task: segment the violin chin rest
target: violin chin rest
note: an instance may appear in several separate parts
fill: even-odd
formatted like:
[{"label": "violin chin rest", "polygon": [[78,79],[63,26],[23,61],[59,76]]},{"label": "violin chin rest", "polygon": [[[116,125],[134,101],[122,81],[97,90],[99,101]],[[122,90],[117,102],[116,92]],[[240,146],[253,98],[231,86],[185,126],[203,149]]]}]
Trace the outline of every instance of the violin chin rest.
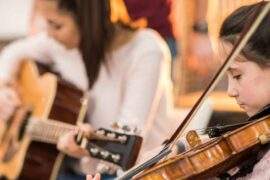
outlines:
[{"label": "violin chin rest", "polygon": [[258,138],[261,143],[261,144],[265,144],[269,142],[270,140],[270,134],[263,134],[258,137]]}]

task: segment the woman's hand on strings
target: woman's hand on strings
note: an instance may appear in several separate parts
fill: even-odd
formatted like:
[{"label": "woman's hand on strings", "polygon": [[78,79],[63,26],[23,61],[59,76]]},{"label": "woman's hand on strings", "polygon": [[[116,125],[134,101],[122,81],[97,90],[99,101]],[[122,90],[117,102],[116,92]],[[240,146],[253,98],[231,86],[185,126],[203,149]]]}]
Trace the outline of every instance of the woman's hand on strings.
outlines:
[{"label": "woman's hand on strings", "polygon": [[85,180],[100,180],[101,178],[100,174],[96,174],[94,177],[91,175],[87,175],[87,179]]}]

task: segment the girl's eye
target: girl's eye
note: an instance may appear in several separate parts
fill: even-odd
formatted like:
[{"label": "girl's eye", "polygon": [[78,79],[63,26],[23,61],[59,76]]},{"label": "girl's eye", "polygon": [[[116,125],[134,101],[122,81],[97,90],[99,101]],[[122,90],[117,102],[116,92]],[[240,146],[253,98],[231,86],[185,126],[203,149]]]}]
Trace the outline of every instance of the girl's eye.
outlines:
[{"label": "girl's eye", "polygon": [[54,22],[54,21],[49,20],[48,23],[51,27],[57,30],[61,29],[62,25]]},{"label": "girl's eye", "polygon": [[241,74],[237,75],[235,75],[234,74],[233,79],[240,80],[241,78]]}]

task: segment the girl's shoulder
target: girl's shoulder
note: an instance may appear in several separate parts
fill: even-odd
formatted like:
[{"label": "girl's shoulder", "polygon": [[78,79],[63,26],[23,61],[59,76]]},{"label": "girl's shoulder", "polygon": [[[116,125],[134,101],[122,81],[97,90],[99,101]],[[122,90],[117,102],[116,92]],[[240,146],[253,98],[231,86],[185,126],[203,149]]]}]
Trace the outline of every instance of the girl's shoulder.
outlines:
[{"label": "girl's shoulder", "polygon": [[166,56],[170,54],[168,47],[166,43],[160,35],[154,30],[148,28],[144,28],[142,29],[136,30],[134,36],[133,34],[133,38],[127,43],[126,43],[124,48],[121,49],[125,51],[129,54],[141,54],[154,53],[159,54],[162,56]]},{"label": "girl's shoulder", "polygon": [[147,28],[142,28],[144,29],[139,29],[134,36],[134,42],[139,45],[143,45],[149,47],[156,48],[160,48],[160,46],[162,46],[166,45],[165,41],[163,39],[159,34],[159,33],[154,30]]},{"label": "girl's shoulder", "polygon": [[[130,64],[145,64],[146,60],[148,63],[159,64],[164,61],[169,62],[170,62],[170,52],[168,47],[166,43],[159,34],[155,31],[151,29],[146,28],[140,29],[139,29],[135,31],[130,40],[122,46],[116,50],[115,50],[110,54],[108,54],[108,58],[112,59],[113,61]],[[121,59],[121,61],[118,60]]]}]

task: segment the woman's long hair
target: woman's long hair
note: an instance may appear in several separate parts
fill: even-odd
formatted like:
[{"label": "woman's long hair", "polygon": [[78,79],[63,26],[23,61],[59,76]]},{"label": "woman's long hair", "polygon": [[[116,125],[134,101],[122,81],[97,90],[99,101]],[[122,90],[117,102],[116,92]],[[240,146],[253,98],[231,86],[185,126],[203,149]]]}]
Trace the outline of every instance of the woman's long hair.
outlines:
[{"label": "woman's long hair", "polygon": [[109,0],[58,0],[58,4],[60,9],[71,13],[78,25],[79,30],[81,38],[80,47],[79,46],[86,69],[89,82],[89,88],[91,88],[95,82],[98,77],[100,68],[105,61],[105,56],[108,49],[113,39],[115,32],[115,27],[110,18],[110,5]]}]

